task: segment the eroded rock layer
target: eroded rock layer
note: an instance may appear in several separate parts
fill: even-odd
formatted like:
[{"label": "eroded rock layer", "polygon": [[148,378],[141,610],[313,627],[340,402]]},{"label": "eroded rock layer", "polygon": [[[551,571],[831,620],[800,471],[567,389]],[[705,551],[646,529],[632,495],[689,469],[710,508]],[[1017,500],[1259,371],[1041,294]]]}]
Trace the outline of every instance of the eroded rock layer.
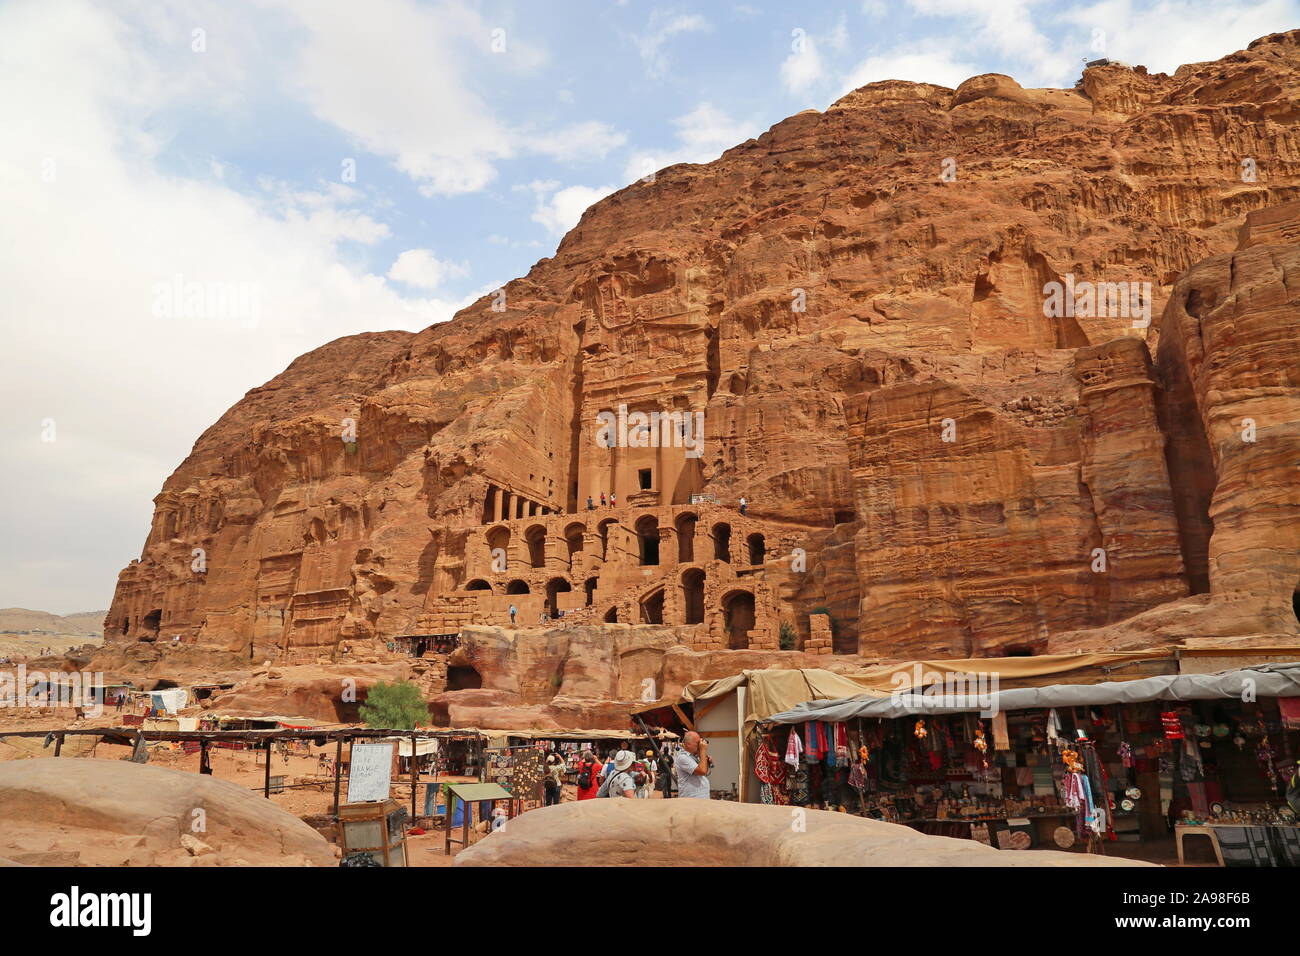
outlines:
[{"label": "eroded rock layer", "polygon": [[[706,165],[676,165],[604,199],[526,276],[427,330],[356,335],[321,346],[245,397],[204,433],[162,490],[142,556],[122,572],[106,626],[108,640],[190,641],[254,660],[336,657],[343,645],[458,633],[468,626],[582,625],[651,624],[690,649],[960,657],[1210,637],[1265,641],[1296,636],[1300,332],[1296,299],[1300,181],[1300,31],[1261,38],[1244,51],[1167,75],[1113,65],[1088,69],[1075,89],[1024,89],[1006,75],[975,76],[956,89],[893,81],[861,87],[825,110],[799,113]],[[549,695],[632,696],[557,664],[583,660],[575,646],[523,656],[507,692],[468,661],[441,677],[451,689],[541,706]]]}]

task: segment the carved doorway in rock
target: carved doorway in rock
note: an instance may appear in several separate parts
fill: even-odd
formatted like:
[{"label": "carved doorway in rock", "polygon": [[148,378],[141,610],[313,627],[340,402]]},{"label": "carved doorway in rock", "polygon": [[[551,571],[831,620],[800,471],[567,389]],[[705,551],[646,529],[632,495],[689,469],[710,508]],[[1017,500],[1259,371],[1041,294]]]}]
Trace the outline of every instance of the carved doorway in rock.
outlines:
[{"label": "carved doorway in rock", "polygon": [[547,607],[550,618],[555,619],[559,617],[559,612],[557,594],[561,592],[572,592],[572,587],[567,580],[558,577],[548,580],[546,587]]},{"label": "carved doorway in rock", "polygon": [[692,568],[686,570],[682,575],[681,582],[683,597],[685,624],[699,624],[704,622],[705,600],[704,596],[705,574],[701,569]]},{"label": "carved doorway in rock", "polygon": [[678,562],[682,564],[694,563],[694,537],[698,519],[696,515],[691,513],[683,513],[677,517],[674,523],[678,540]]},{"label": "carved doorway in rock", "polygon": [[546,528],[541,525],[533,525],[525,533],[525,539],[527,543],[530,562],[532,567],[541,568],[545,566],[545,548]]},{"label": "carved doorway in rock", "polygon": [[639,546],[640,564],[644,566],[654,566],[659,564],[659,551],[660,543],[658,521],[654,516],[645,515],[636,522],[635,529]]},{"label": "carved doorway in rock", "polygon": [[665,597],[665,590],[661,586],[641,601],[641,612],[642,622],[648,624],[664,624],[663,614]]},{"label": "carved doorway in rock", "polygon": [[479,672],[472,666],[464,666],[455,665],[447,667],[446,684],[446,691],[473,689],[479,689],[482,685],[482,678]]},{"label": "carved doorway in rock", "polygon": [[564,533],[568,556],[569,570],[575,570],[578,563],[577,557],[584,549],[584,541],[586,529],[584,524],[575,522],[567,527]]},{"label": "carved doorway in rock", "polygon": [[731,531],[730,525],[726,523],[717,523],[713,529],[714,559],[730,563],[731,559],[730,547]]},{"label": "carved doorway in rock", "polygon": [[749,635],[755,624],[755,598],[752,592],[741,590],[728,593],[723,599],[722,606],[724,617],[724,625],[730,649],[746,649],[749,645]]}]

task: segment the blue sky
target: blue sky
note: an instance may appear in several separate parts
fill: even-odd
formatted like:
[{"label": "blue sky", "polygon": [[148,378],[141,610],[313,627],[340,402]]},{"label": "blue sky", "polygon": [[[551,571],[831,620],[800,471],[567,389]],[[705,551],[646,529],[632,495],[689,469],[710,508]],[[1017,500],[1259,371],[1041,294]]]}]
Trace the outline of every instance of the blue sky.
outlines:
[{"label": "blue sky", "polygon": [[[151,499],[203,429],[247,391],[278,373],[297,355],[339,336],[366,330],[423,328],[530,268],[596,199],[655,169],[681,161],[706,161],[804,107],[822,108],[863,83],[892,77],[954,85],[983,71],[1008,73],[1027,86],[1072,86],[1085,58],[1107,55],[1160,70],[1224,55],[1265,34],[1300,26],[1293,0],[1059,3],[1024,0],[850,0],[803,6],[777,2],[647,3],[588,0],[466,3],[455,0],[195,0],[191,2],[9,0],[0,3],[0,210],[0,321],[9,347],[0,405],[7,435],[0,457],[8,488],[1,504],[0,603],[64,612],[107,607],[117,571],[140,551],[151,513]],[[255,290],[255,317],[158,311],[158,289],[185,283]]]}]

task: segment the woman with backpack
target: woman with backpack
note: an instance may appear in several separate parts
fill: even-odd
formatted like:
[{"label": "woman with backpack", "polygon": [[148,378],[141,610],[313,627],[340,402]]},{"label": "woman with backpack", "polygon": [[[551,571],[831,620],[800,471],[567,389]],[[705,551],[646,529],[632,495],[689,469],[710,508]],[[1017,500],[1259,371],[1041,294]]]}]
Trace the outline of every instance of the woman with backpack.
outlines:
[{"label": "woman with backpack", "polygon": [[614,769],[599,790],[598,797],[618,797],[635,799],[638,786],[637,774],[632,770],[636,763],[635,752],[624,750],[616,751],[613,759]]},{"label": "woman with backpack", "polygon": [[601,766],[590,750],[584,750],[577,768],[577,800],[583,800],[595,798],[600,787],[600,774]]}]

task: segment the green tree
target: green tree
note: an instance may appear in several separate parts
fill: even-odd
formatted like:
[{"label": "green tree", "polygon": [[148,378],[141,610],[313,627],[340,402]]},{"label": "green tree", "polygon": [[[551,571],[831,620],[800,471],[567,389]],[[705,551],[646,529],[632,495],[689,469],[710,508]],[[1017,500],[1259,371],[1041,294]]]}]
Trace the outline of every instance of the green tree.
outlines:
[{"label": "green tree", "polygon": [[417,723],[428,719],[428,708],[417,686],[409,681],[387,683],[379,680],[368,692],[365,700],[360,707],[360,717],[367,727],[374,729],[414,729]]}]

